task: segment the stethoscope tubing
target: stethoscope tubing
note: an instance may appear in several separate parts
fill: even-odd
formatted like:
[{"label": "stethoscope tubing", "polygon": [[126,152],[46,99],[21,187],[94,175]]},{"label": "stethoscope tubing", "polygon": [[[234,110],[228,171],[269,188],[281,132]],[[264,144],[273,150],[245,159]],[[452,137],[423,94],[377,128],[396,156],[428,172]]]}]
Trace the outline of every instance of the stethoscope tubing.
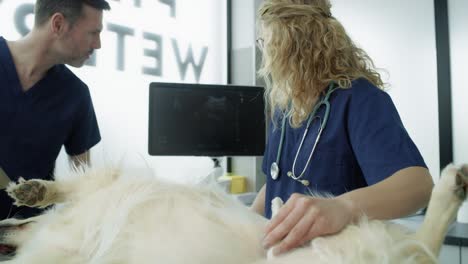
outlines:
[{"label": "stethoscope tubing", "polygon": [[[329,117],[330,109],[330,105],[329,98],[333,92],[339,88],[333,88],[333,81],[329,86],[327,93],[323,99],[315,106],[307,122],[305,130],[297,151],[294,159],[291,174],[292,175],[288,175],[295,180],[299,180],[304,174],[308,166],[315,151],[315,149],[320,139],[322,133],[326,126]],[[321,121],[320,129],[316,139],[313,147],[302,172],[297,177],[295,174],[295,167],[297,159],[309,129],[311,122],[316,118],[322,119],[318,116],[316,116],[317,111],[319,110],[321,106],[325,106],[325,111],[323,119]],[[270,170],[270,174],[273,180],[276,180],[279,176],[279,164],[283,146],[284,140],[285,129],[287,116],[283,116],[281,131],[280,140],[277,153],[276,161],[272,163]]]}]

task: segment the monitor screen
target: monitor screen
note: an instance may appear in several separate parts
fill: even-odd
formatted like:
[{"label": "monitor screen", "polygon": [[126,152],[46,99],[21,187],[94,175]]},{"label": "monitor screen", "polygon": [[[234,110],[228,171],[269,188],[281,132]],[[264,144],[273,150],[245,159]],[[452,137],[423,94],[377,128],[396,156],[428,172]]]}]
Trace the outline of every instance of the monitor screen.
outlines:
[{"label": "monitor screen", "polygon": [[255,86],[217,85],[174,83],[162,83],[154,82],[150,84],[149,109],[149,126],[148,149],[150,155],[209,156],[213,157],[224,156],[260,156],[264,154],[266,129],[265,125],[264,88]]}]

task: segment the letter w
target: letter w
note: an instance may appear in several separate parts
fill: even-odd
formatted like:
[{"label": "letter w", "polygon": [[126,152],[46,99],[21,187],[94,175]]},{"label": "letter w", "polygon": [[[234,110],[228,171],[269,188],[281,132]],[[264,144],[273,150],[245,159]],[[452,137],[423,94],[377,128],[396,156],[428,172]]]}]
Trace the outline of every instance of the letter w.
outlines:
[{"label": "letter w", "polygon": [[208,52],[208,47],[204,47],[202,51],[202,56],[201,54],[200,60],[197,65],[194,59],[192,47],[193,46],[189,45],[188,52],[186,56],[185,60],[183,60],[180,54],[180,52],[177,41],[174,39],[172,39],[172,45],[176,56],[179,69],[179,72],[182,78],[182,80],[185,80],[186,75],[189,64],[191,64],[193,67],[196,80],[197,84],[199,82],[201,74]]}]

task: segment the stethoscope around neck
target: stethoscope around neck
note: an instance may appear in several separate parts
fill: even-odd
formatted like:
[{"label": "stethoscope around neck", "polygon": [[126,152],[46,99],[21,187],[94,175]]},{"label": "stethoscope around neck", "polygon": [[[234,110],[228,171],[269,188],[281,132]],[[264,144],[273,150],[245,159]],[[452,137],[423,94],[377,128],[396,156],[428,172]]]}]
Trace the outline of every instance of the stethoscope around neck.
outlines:
[{"label": "stethoscope around neck", "polygon": [[[302,179],[306,170],[308,167],[317,145],[320,139],[322,133],[326,126],[328,119],[330,111],[330,106],[329,97],[338,87],[333,87],[334,85],[332,81],[329,86],[326,94],[323,99],[316,104],[311,114],[308,119],[304,133],[294,159],[293,161],[292,170],[287,172],[287,176],[300,183],[307,187],[310,183],[308,180]],[[321,119],[320,116],[315,115],[322,105],[325,107],[325,112],[314,144],[308,158],[306,163],[303,169],[299,175],[296,174],[296,162],[303,145],[304,141],[306,137],[311,123],[315,118]],[[278,180],[280,171],[279,165],[282,149],[286,124],[286,119],[289,119],[284,115],[282,122],[281,133],[280,140],[277,153],[276,161],[271,164],[270,171],[270,175],[273,180]]]}]

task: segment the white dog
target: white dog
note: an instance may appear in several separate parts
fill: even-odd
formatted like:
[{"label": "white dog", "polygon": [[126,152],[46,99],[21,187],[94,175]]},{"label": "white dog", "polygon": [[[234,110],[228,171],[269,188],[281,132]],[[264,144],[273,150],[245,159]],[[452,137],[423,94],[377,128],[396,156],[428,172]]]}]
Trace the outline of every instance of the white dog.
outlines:
[{"label": "white dog", "polygon": [[10,185],[7,190],[17,204],[35,207],[45,207],[52,204],[62,204],[40,216],[24,220],[9,219],[0,222],[0,244],[18,247],[16,256],[4,264],[84,264],[144,264],[148,263],[175,264],[197,263],[202,264],[242,264],[285,263],[289,264],[310,263],[435,263],[446,232],[466,194],[468,179],[468,166],[459,169],[450,164],[444,171],[441,179],[434,189],[424,223],[416,233],[412,233],[398,225],[383,221],[368,221],[364,218],[358,225],[350,225],[338,234],[314,239],[308,246],[270,260],[266,258],[266,252],[261,245],[264,227],[267,220],[251,211],[221,190],[212,186],[175,184],[156,179],[122,174],[114,169],[89,170],[76,177],[54,181],[30,180]]}]

